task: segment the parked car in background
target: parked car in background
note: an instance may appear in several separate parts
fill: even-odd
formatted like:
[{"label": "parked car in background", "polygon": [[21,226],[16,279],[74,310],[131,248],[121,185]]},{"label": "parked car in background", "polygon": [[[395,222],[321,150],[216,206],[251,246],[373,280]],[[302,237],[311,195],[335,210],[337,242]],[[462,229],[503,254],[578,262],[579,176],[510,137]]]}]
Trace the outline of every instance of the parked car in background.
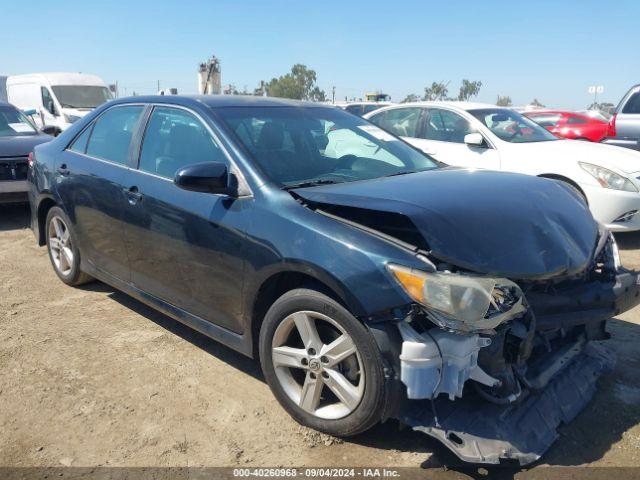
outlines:
[{"label": "parked car in background", "polygon": [[35,146],[50,140],[54,137],[39,132],[27,117],[12,105],[0,102],[0,204],[7,203],[24,202],[28,201],[27,194],[28,189],[27,184],[28,157]]},{"label": "parked car in background", "polygon": [[37,73],[32,74],[8,76],[6,84],[8,102],[25,111],[34,111],[32,117],[37,127],[50,126],[55,127],[59,133],[98,106],[112,98],[111,94],[107,86],[99,76],[79,73]]},{"label": "parked car in background", "polygon": [[366,120],[325,105],[269,98],[230,96],[161,96],[120,99],[98,108],[47,145],[38,146],[29,175],[33,230],[40,245],[46,244],[54,271],[65,284],[76,285],[97,278],[244,354],[259,357],[265,379],[280,404],[298,422],[331,435],[352,436],[392,417],[439,440],[466,462],[497,463],[506,458],[526,465],[538,459],[558,436],[556,428],[576,415],[592,397],[598,376],[612,367],[613,356],[595,340],[606,339],[605,321],[640,302],[639,274],[621,268],[613,235],[596,223],[583,201],[563,183],[518,174],[448,168]]},{"label": "parked car in background", "polygon": [[447,164],[466,167],[518,172],[562,181],[569,185],[586,200],[595,218],[613,231],[640,230],[640,153],[625,149],[616,149],[597,143],[562,140],[536,123],[513,110],[492,105],[458,102],[423,102],[386,107],[364,117],[386,130],[402,137],[431,156]]},{"label": "parked car in background", "polygon": [[585,115],[591,118],[597,119],[608,123],[612,115],[612,114],[606,111],[598,110],[578,110],[577,113]]},{"label": "parked car in background", "polygon": [[633,149],[640,150],[640,85],[636,85],[630,89],[620,102],[609,122],[609,129],[606,137],[602,143]]},{"label": "parked car in background", "polygon": [[388,106],[393,104],[390,102],[336,102],[334,105],[350,113],[354,114],[358,116],[362,116],[383,107]]},{"label": "parked car in background", "polygon": [[608,123],[582,114],[564,111],[549,111],[536,111],[524,112],[523,115],[533,120],[557,136],[569,139],[582,140],[586,140],[594,142],[599,142],[606,136],[608,129]]}]

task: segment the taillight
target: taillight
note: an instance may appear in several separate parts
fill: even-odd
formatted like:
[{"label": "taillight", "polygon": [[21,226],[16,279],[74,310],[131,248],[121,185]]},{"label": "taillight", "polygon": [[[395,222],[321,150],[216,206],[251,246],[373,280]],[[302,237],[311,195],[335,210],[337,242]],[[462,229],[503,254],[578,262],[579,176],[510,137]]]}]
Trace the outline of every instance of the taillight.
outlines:
[{"label": "taillight", "polygon": [[34,156],[33,152],[30,152],[28,155],[27,164],[28,162],[28,167],[31,168],[33,167],[33,162]]},{"label": "taillight", "polygon": [[617,114],[613,114],[609,122],[607,132],[607,137],[615,137],[616,135],[616,120]]}]

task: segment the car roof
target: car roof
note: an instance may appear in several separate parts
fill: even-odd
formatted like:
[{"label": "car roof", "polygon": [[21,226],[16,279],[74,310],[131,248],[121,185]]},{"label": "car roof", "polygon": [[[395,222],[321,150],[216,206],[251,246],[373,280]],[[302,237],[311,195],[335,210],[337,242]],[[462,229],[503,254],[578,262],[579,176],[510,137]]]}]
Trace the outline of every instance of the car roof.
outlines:
[{"label": "car roof", "polygon": [[393,108],[413,106],[426,107],[443,107],[456,108],[464,111],[479,109],[509,109],[506,107],[500,107],[495,105],[475,102],[451,101],[421,101],[419,102],[411,102],[392,105],[389,109]]},{"label": "car roof", "polygon": [[183,105],[187,105],[196,103],[203,104],[212,108],[229,107],[323,107],[332,107],[328,104],[271,97],[265,97],[246,95],[151,95],[147,96],[140,96],[121,98],[114,101],[114,103],[162,103]]}]

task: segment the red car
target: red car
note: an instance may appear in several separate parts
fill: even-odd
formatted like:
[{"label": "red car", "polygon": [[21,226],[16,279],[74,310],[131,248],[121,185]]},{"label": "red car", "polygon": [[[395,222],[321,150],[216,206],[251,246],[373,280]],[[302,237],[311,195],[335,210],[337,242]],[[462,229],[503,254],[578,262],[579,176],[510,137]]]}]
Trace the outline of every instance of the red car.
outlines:
[{"label": "red car", "polygon": [[607,135],[608,123],[602,121],[579,113],[559,111],[533,111],[522,113],[526,116],[542,126],[555,135],[568,139],[587,140],[594,142],[599,142]]}]

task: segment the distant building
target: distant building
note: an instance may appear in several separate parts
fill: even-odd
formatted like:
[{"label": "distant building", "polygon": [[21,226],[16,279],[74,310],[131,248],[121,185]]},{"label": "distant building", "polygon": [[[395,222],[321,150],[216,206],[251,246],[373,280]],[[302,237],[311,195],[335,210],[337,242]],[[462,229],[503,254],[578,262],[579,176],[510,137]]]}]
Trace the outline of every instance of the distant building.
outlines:
[{"label": "distant building", "polygon": [[214,55],[209,60],[199,65],[198,74],[198,92],[201,94],[221,94],[221,69],[219,60]]},{"label": "distant building", "polygon": [[390,95],[384,93],[378,92],[374,92],[370,93],[366,93],[365,96],[365,100],[369,102],[389,102],[391,98]]}]

